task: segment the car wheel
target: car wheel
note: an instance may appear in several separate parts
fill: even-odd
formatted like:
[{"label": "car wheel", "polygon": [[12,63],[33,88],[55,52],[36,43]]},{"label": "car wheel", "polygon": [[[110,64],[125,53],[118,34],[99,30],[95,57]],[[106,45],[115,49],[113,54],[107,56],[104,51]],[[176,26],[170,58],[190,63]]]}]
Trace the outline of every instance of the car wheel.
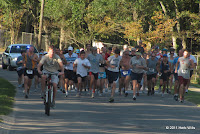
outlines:
[{"label": "car wheel", "polygon": [[3,59],[2,57],[2,69],[7,69],[7,65],[4,64]]},{"label": "car wheel", "polygon": [[9,71],[13,71],[15,69],[10,65],[9,64],[8,69]]},{"label": "car wheel", "polygon": [[8,69],[9,71],[13,71],[14,69],[11,65],[9,60],[9,64]]}]

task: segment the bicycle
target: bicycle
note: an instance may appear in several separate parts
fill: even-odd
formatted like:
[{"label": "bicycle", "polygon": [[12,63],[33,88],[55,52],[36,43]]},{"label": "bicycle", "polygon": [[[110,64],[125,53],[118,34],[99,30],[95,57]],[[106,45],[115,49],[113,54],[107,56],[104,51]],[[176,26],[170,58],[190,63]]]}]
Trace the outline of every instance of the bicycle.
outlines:
[{"label": "bicycle", "polygon": [[46,80],[46,89],[44,99],[45,110],[45,114],[49,116],[50,114],[50,108],[52,104],[53,100],[53,83],[51,81],[51,76],[54,75],[58,76],[58,73],[51,73],[49,74],[48,72],[48,76]]}]

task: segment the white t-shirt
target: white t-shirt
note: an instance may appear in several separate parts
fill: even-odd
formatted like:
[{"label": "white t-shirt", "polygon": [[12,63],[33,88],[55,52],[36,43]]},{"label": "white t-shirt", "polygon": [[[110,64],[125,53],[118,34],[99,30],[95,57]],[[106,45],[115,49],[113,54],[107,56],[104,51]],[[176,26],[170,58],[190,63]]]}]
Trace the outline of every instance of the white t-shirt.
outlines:
[{"label": "white t-shirt", "polygon": [[69,55],[68,53],[64,55],[64,56],[68,63],[69,62],[71,63],[69,65],[65,65],[65,69],[69,70],[73,70],[73,65],[74,61],[78,58],[78,56],[76,53],[72,53],[72,54],[70,57]]},{"label": "white t-shirt", "polygon": [[116,67],[114,68],[108,67],[108,70],[114,72],[119,72],[119,65],[122,58],[123,57],[119,56],[116,58],[113,54],[113,56],[108,57],[108,60],[111,66],[112,65]]},{"label": "white t-shirt", "polygon": [[86,70],[89,70],[82,65],[83,64],[85,64],[87,66],[91,66],[91,65],[88,59],[85,58],[83,61],[81,58],[77,58],[74,62],[74,64],[77,64],[77,69],[76,73],[80,75],[82,76],[80,77],[84,77],[87,76],[87,72],[89,72]]},{"label": "white t-shirt", "polygon": [[[190,55],[189,59],[192,59],[195,65],[197,62],[196,58],[192,55]],[[194,68],[190,68],[190,70],[194,70]]]}]

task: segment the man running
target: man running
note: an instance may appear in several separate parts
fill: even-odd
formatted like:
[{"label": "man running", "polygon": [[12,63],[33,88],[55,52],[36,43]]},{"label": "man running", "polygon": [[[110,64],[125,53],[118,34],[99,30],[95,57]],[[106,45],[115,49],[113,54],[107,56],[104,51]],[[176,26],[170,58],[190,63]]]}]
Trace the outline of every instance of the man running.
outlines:
[{"label": "man running", "polygon": [[23,84],[24,74],[24,60],[26,51],[24,50],[21,51],[21,56],[18,57],[16,62],[17,66],[18,80],[18,88],[21,88]]},{"label": "man running", "polygon": [[[51,107],[55,108],[55,98],[57,90],[58,78],[58,76],[59,75],[63,75],[64,73],[64,69],[62,61],[59,56],[55,54],[55,51],[53,46],[51,46],[50,48],[49,46],[48,54],[45,55],[41,60],[38,65],[38,73],[42,75],[41,83],[42,91],[42,95],[44,96],[46,84],[46,80],[49,74],[54,74],[53,75],[51,75],[51,81],[53,84],[53,100],[52,105]],[[43,64],[43,69],[41,72],[41,67]],[[61,72],[59,73],[58,70],[61,69]],[[56,75],[55,73],[59,74],[58,75]]]},{"label": "man running", "polygon": [[159,68],[158,59],[156,57],[155,53],[152,53],[151,57],[147,60],[147,68],[148,66],[147,76],[148,90],[148,94],[146,95],[150,96],[148,95],[153,95],[154,93],[154,88],[156,84],[156,80],[157,74]]},{"label": "man running", "polygon": [[96,90],[98,77],[99,67],[99,63],[103,63],[103,58],[100,53],[99,55],[97,52],[97,47],[92,47],[91,51],[91,55],[90,53],[87,58],[90,62],[91,66],[89,71],[90,79],[91,77],[90,82],[90,92],[92,89],[92,96],[90,97],[94,98],[95,88]]},{"label": "man running", "polygon": [[[175,82],[174,89],[174,100],[178,101],[178,90],[180,85],[179,84],[178,75],[177,71],[175,74],[176,65],[178,61],[179,58],[183,56],[183,50],[181,50],[183,49],[179,50],[178,57],[175,58],[173,63],[174,75]],[[179,64],[177,69],[178,71],[179,68]]]},{"label": "man running", "polygon": [[128,90],[130,79],[131,72],[130,67],[130,63],[129,65],[131,57],[129,55],[129,51],[127,50],[126,49],[123,53],[122,59],[121,59],[120,63],[121,69],[120,74],[121,72],[121,82],[120,82],[122,87],[124,88],[125,92],[125,97],[129,96],[128,95]]},{"label": "man running", "polygon": [[[178,77],[180,85],[179,93],[180,101],[182,104],[184,101],[184,95],[187,84],[190,78],[190,69],[194,67],[194,64],[193,59],[192,61],[189,57],[189,52],[188,50],[184,50],[183,55],[184,56],[179,58],[177,63],[176,64],[175,74],[176,73],[178,72]],[[178,65],[180,65],[179,69],[178,70]]]},{"label": "man running", "polygon": [[65,92],[66,93],[65,97],[68,97],[68,87],[69,83],[71,85],[73,84],[73,80],[77,85],[77,81],[76,72],[72,71],[75,69],[73,69],[73,65],[74,61],[78,58],[78,55],[75,53],[73,53],[73,48],[74,47],[70,46],[68,48],[68,53],[64,55],[65,59],[66,59],[65,63],[66,63],[64,68],[65,68]]},{"label": "man running", "polygon": [[38,56],[36,56],[38,55],[34,53],[34,47],[32,46],[31,45],[29,49],[28,49],[26,54],[25,55],[25,63],[24,78],[24,86],[25,94],[25,98],[28,98],[29,92],[30,89],[32,84],[32,80],[34,77],[35,73],[34,68],[36,67],[37,63],[39,60]]},{"label": "man running", "polygon": [[160,64],[159,74],[161,74],[160,79],[160,88],[159,86],[160,90],[163,85],[162,96],[163,97],[164,97],[164,93],[166,88],[168,77],[169,79],[169,74],[171,71],[171,64],[172,63],[168,62],[168,59],[167,54],[164,54],[163,57],[163,59]]},{"label": "man running", "polygon": [[80,58],[77,58],[74,62],[73,66],[75,71],[76,71],[78,83],[77,90],[77,95],[75,96],[79,97],[81,96],[82,88],[83,84],[86,79],[88,71],[88,68],[89,70],[91,65],[88,59],[86,58],[85,57],[85,53],[86,52],[82,51],[80,53]]},{"label": "man running", "polygon": [[143,75],[143,71],[147,69],[146,64],[145,58],[144,60],[141,56],[141,53],[140,52],[136,52],[136,56],[131,58],[130,63],[130,64],[132,71],[131,76],[133,87],[133,100],[136,100],[136,89],[137,91],[137,96],[139,96],[139,86],[141,82]]},{"label": "man running", "polygon": [[109,84],[112,84],[112,89],[111,96],[109,100],[109,102],[114,102],[114,97],[117,81],[118,83],[119,77],[119,66],[121,59],[122,58],[118,55],[120,55],[120,51],[119,49],[115,49],[115,52],[114,50],[115,55],[109,57],[106,63],[108,66],[108,70],[107,75],[108,73],[108,78]]}]

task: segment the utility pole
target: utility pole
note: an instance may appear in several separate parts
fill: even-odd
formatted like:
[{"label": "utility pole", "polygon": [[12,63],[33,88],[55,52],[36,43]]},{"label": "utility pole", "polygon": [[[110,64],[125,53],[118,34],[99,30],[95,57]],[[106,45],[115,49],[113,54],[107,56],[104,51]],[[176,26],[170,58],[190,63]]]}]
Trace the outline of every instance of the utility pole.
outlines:
[{"label": "utility pole", "polygon": [[41,49],[42,39],[42,32],[43,22],[44,8],[44,1],[46,0],[41,0],[41,5],[40,18],[39,30],[38,41],[38,45],[39,49]]}]

